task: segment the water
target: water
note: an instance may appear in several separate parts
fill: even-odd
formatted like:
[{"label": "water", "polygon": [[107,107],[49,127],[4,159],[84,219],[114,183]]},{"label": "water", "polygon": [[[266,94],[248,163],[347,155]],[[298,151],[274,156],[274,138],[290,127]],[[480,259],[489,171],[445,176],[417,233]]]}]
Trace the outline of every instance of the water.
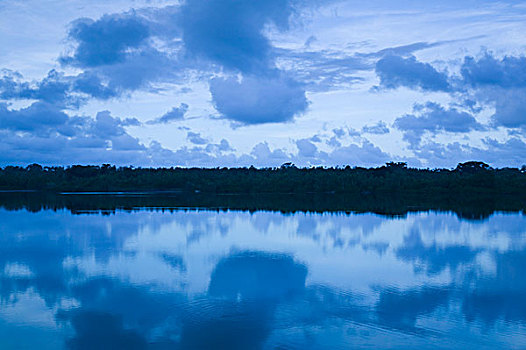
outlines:
[{"label": "water", "polygon": [[65,209],[36,211],[0,209],[0,349],[133,349],[137,348],[174,349],[415,349],[438,348],[465,349],[526,348],[526,216],[519,213],[494,213],[480,220],[467,220],[452,212],[415,212],[396,217],[367,213],[298,213],[191,210],[71,211]]}]

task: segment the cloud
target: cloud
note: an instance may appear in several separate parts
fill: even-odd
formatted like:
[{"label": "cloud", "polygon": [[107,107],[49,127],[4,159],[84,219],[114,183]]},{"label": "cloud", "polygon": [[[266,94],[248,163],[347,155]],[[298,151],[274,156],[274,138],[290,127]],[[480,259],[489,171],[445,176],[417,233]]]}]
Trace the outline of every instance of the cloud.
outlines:
[{"label": "cloud", "polygon": [[340,128],[336,128],[332,130],[334,134],[338,139],[343,138],[346,134],[346,130],[342,127]]},{"label": "cloud", "polygon": [[526,88],[526,57],[522,56],[505,56],[501,59],[497,59],[490,52],[485,52],[483,56],[477,59],[471,56],[466,56],[461,67],[461,75],[464,83],[474,87],[478,87],[497,86],[503,88]]},{"label": "cloud", "polygon": [[119,91],[105,83],[103,77],[99,74],[92,71],[86,71],[72,78],[70,90],[72,92],[78,92],[83,93],[94,98],[105,100],[119,95]]},{"label": "cloud", "polygon": [[364,140],[361,145],[355,144],[351,144],[347,146],[343,146],[336,149],[329,153],[327,159],[325,160],[326,164],[333,165],[335,164],[340,165],[363,166],[378,166],[392,160],[393,157],[383,151],[368,140]]},{"label": "cloud", "polygon": [[500,141],[489,137],[483,140],[485,148],[472,148],[473,155],[472,159],[483,159],[495,166],[514,166],[519,167],[526,164],[526,144],[520,137],[512,137],[509,139],[504,141]]},{"label": "cloud", "polygon": [[[260,2],[218,1],[189,0],[180,6],[172,6],[159,9],[145,9],[116,14],[108,14],[96,19],[81,18],[71,23],[68,38],[72,44],[72,50],[59,58],[60,64],[84,69],[77,75],[68,76],[53,70],[49,76],[32,86],[13,74],[7,75],[0,82],[0,94],[15,98],[32,98],[70,108],[77,108],[90,98],[105,99],[114,98],[133,91],[152,88],[152,84],[159,82],[180,83],[190,71],[202,78],[223,69],[231,73],[243,73],[243,79],[239,82],[230,77],[212,79],[210,86],[214,104],[223,117],[242,124],[253,124],[289,121],[306,110],[307,102],[303,86],[290,75],[276,68],[273,46],[265,33],[269,24],[281,30],[288,28],[290,18],[297,8],[306,4],[300,1],[286,0],[275,0]],[[182,105],[151,123],[166,123],[180,118],[187,108]],[[247,100],[232,98],[234,93],[246,97],[253,96]]]},{"label": "cloud", "polygon": [[96,21],[86,18],[82,18],[77,20],[72,23],[68,35],[69,39],[75,42],[77,46],[72,56],[64,56],[59,59],[64,64],[68,64],[81,67],[92,67],[123,62],[128,52],[133,49],[137,49],[149,36],[149,29],[147,24],[132,12],[129,14],[119,14],[105,15]]},{"label": "cloud", "polygon": [[501,126],[509,128],[526,127],[526,57],[522,56],[505,56],[499,59],[489,52],[484,52],[483,55],[477,58],[470,56],[465,57],[460,70],[461,76],[460,82],[464,90],[470,88],[475,90],[475,96],[481,103],[488,103],[494,106],[495,110],[492,120],[494,126]]},{"label": "cloud", "polygon": [[[173,84],[178,84],[182,82],[185,72],[189,67],[185,67],[183,62],[180,62],[177,56],[173,57],[169,52],[163,52],[151,47],[146,47],[144,49],[129,53],[124,62],[116,64],[101,66],[94,69],[88,70],[95,74],[99,75],[103,80],[107,81],[108,86],[119,95],[138,90],[150,90],[153,83],[165,82]],[[195,69],[201,67],[193,67]]]},{"label": "cloud", "polygon": [[2,76],[0,78],[0,99],[8,100],[9,99],[30,98],[29,93],[30,90],[28,82],[22,82],[23,76],[18,72],[7,69],[2,69],[1,72]]},{"label": "cloud", "polygon": [[281,30],[288,28],[290,18],[299,2],[287,0],[251,1],[223,0],[189,0],[181,7],[180,18],[182,37],[187,54],[207,60],[231,72],[243,74],[242,80],[238,82],[237,77],[217,78],[211,80],[210,87],[214,105],[218,111],[225,118],[241,124],[256,124],[289,121],[306,110],[307,104],[304,88],[290,76],[276,68],[274,49],[270,41],[264,34],[264,30],[270,24]]},{"label": "cloud", "polygon": [[373,125],[368,126],[364,126],[362,129],[362,133],[379,134],[377,135],[386,134],[390,132],[390,131],[388,127],[385,122],[381,121],[379,121],[379,122]]},{"label": "cloud", "polygon": [[[92,164],[112,163],[118,165],[157,166],[202,166],[206,167],[227,166],[239,166],[241,160],[232,152],[236,152],[225,138],[218,143],[213,143],[201,137],[199,133],[188,131],[188,137],[191,142],[200,146],[191,148],[183,147],[174,151],[165,148],[155,141],[146,146],[126,131],[126,127],[142,125],[137,119],[113,117],[109,111],[98,112],[93,118],[88,116],[69,116],[56,106],[42,102],[36,102],[28,107],[20,109],[9,109],[6,103],[0,103],[0,136],[2,140],[0,147],[0,165],[25,165],[33,163],[49,165]],[[253,156],[245,155],[248,165],[255,163]],[[279,150],[273,152],[269,153],[279,154]]]},{"label": "cloud", "polygon": [[329,166],[340,165],[363,166],[378,166],[392,160],[392,157],[367,140],[363,140],[361,144],[351,144],[342,146],[341,143],[333,144],[334,149],[330,152],[320,151],[312,142],[307,139],[301,139],[296,141],[296,145],[299,151],[297,155],[293,155],[291,159],[294,163],[300,166]]},{"label": "cloud", "polygon": [[516,136],[504,141],[500,141],[493,138],[485,138],[483,141],[483,147],[474,147],[467,144],[462,144],[457,142],[445,144],[434,142],[430,142],[424,143],[413,149],[414,155],[425,162],[425,163],[434,167],[447,167],[451,168],[455,166],[459,163],[474,160],[482,160],[494,167],[520,167],[525,164],[526,154],[526,143],[521,139]]},{"label": "cloud", "polygon": [[451,87],[448,81],[448,74],[437,71],[433,66],[427,63],[423,63],[419,61],[413,56],[406,58],[394,55],[388,55],[377,61],[375,69],[376,73],[380,79],[380,88],[389,89],[395,89],[401,87],[407,87],[413,89],[420,89],[426,91],[451,91]]},{"label": "cloud", "polygon": [[32,99],[54,104],[58,106],[69,107],[77,107],[86,99],[82,96],[71,94],[74,77],[70,76],[65,76],[64,74],[53,69],[49,71],[46,77],[39,81],[30,83],[23,80],[23,76],[19,73],[8,70],[2,70],[3,75],[0,79],[0,98],[8,100]]},{"label": "cloud", "polygon": [[224,118],[244,125],[283,122],[291,121],[296,116],[306,111],[308,104],[304,89],[300,84],[280,74],[279,76],[269,77],[246,76],[240,81],[234,78],[216,78],[211,81],[210,86],[214,105]]},{"label": "cloud", "polygon": [[[60,57],[59,62],[64,66],[71,66],[83,69],[81,74],[70,77],[70,92],[81,92],[95,98],[104,99],[121,96],[126,93],[138,90],[151,88],[152,84],[161,81],[165,82],[178,83],[178,78],[189,68],[188,63],[180,57],[180,31],[173,29],[178,26],[175,15],[179,11],[174,11],[174,7],[169,6],[161,9],[144,9],[137,11],[105,15],[96,20],[82,18],[72,22],[68,37],[74,48],[71,52]],[[193,69],[200,68],[194,64]]]},{"label": "cloud", "polygon": [[296,141],[296,145],[299,151],[299,152],[298,156],[303,157],[308,157],[306,158],[315,157],[318,153],[317,146],[312,142],[308,139],[301,139]]},{"label": "cloud", "polygon": [[288,73],[292,75],[299,81],[303,82],[310,91],[328,91],[336,89],[347,88],[358,83],[364,82],[363,72],[373,70],[378,60],[388,56],[403,56],[410,55],[415,52],[421,50],[435,47],[449,43],[451,41],[425,42],[417,42],[401,46],[387,47],[378,51],[368,52],[359,52],[349,53],[344,50],[326,49],[316,50],[312,50],[307,44],[313,43],[310,37],[301,49],[278,48],[274,48],[278,61],[289,69]]},{"label": "cloud", "polygon": [[328,91],[334,89],[345,87],[364,81],[363,77],[358,76],[358,72],[371,70],[374,65],[369,58],[356,55],[350,55],[337,51],[322,50],[318,51],[311,51],[276,48],[274,50],[278,56],[277,60],[284,66],[288,68],[288,73],[297,80],[303,82],[310,91]]},{"label": "cloud", "polygon": [[261,74],[274,68],[271,43],[263,33],[265,26],[272,23],[277,27],[283,29],[288,27],[289,18],[293,12],[294,2],[289,0],[246,1],[228,0],[187,0],[181,9],[180,18],[183,39],[187,51],[192,54],[214,62],[228,69],[239,71],[244,73]]},{"label": "cloud", "polygon": [[202,137],[201,137],[200,133],[197,133],[189,131],[187,134],[187,140],[194,144],[199,145],[203,145],[208,143],[208,140],[207,140]]},{"label": "cloud", "polygon": [[435,47],[448,43],[447,41],[440,41],[436,42],[417,42],[409,44],[385,48],[373,53],[365,54],[361,55],[368,56],[376,57],[393,56],[401,56],[410,55],[417,51]]},{"label": "cloud", "polygon": [[3,70],[3,74],[0,78],[0,99],[11,100],[25,100],[23,99],[37,100],[55,105],[64,108],[76,108],[88,101],[89,97],[105,100],[118,96],[122,92],[115,86],[110,86],[110,82],[102,74],[92,71],[87,71],[74,75],[66,75],[62,72],[53,69],[48,72],[46,76],[40,80],[31,82],[25,81],[23,77],[20,73],[7,70]]},{"label": "cloud", "polygon": [[0,129],[3,129],[13,131],[22,131],[42,133],[47,133],[53,128],[55,128],[65,124],[68,120],[68,116],[54,105],[42,102],[36,102],[28,107],[17,110],[9,110],[6,103],[0,103]]},{"label": "cloud", "polygon": [[[524,128],[526,124],[526,75],[526,56],[505,56],[497,59],[491,52],[485,52],[479,57],[465,56],[460,68],[460,76],[449,76],[444,72],[439,72],[429,64],[417,61],[415,57],[405,58],[397,56],[388,56],[379,60],[376,66],[376,72],[380,79],[380,88],[391,89],[403,86],[413,89],[420,89],[430,91],[442,91],[451,93],[454,99],[460,99],[459,105],[477,112],[483,108],[473,109],[474,105],[490,107],[496,109],[492,119],[492,126],[496,127],[517,128]],[[469,122],[468,118],[464,115],[463,122]]]},{"label": "cloud", "polygon": [[148,122],[148,124],[164,124],[169,123],[175,121],[183,120],[186,113],[187,113],[189,107],[186,103],[181,103],[179,107],[174,107],[169,111],[160,117],[155,119]]},{"label": "cloud", "polygon": [[242,156],[240,159],[244,164],[259,166],[264,167],[275,166],[279,166],[284,163],[291,161],[292,155],[287,153],[281,149],[277,149],[271,150],[267,142],[261,142],[254,146],[249,155]]},{"label": "cloud", "polygon": [[509,128],[526,128],[526,88],[520,88],[522,89],[499,90],[487,92],[489,99],[495,99],[495,113],[492,117],[492,121],[495,126],[503,126]]},{"label": "cloud", "polygon": [[224,152],[226,152],[235,151],[230,144],[226,139],[222,139],[218,144],[208,143],[205,149],[206,152],[214,154],[220,154]]},{"label": "cloud", "polygon": [[395,127],[404,132],[404,139],[414,146],[420,143],[422,136],[427,132],[434,134],[441,132],[464,133],[474,130],[483,130],[484,128],[471,114],[464,112],[452,107],[447,109],[436,103],[428,102],[425,104],[416,104],[413,109],[413,114],[407,114],[396,119],[394,123]]},{"label": "cloud", "polygon": [[117,164],[149,164],[148,149],[135,138],[126,132],[125,127],[131,125],[138,125],[139,121],[133,118],[123,119],[111,116],[109,111],[100,112],[93,118],[82,116],[69,116],[56,106],[42,102],[36,102],[28,107],[17,110],[8,109],[6,104],[0,104],[0,134],[3,141],[0,147],[0,164],[24,164],[36,162],[44,164],[101,163],[113,162]]}]

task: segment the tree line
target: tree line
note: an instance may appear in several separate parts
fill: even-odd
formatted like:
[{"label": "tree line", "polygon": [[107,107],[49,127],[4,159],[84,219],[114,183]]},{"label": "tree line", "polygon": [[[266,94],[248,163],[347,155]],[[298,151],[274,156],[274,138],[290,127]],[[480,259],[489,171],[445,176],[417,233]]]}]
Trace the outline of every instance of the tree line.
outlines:
[{"label": "tree line", "polygon": [[347,167],[321,167],[299,168],[290,163],[274,168],[167,168],[118,167],[108,164],[100,166],[90,165],[76,165],[65,167],[55,166],[49,167],[33,164],[26,167],[6,166],[0,169],[0,190],[9,191],[20,190],[60,192],[160,191],[195,192],[222,194],[291,193],[329,193],[354,194],[411,193],[420,194],[473,194],[471,193],[526,195],[526,166],[519,168],[493,168],[482,162],[462,162],[454,169],[429,169],[409,168],[405,162],[391,162],[377,168]]}]

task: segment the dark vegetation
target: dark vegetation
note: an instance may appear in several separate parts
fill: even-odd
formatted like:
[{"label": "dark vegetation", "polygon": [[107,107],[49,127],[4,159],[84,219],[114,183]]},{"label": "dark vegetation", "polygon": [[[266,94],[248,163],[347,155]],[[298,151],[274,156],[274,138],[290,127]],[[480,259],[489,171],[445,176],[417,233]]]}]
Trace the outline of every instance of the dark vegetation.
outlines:
[{"label": "dark vegetation", "polygon": [[494,169],[481,162],[460,163],[455,170],[439,169],[424,169],[408,168],[405,163],[388,163],[384,166],[376,168],[347,167],[343,168],[298,168],[288,163],[279,168],[271,168],[257,169],[253,167],[247,168],[148,168],[116,167],[107,164],[100,166],[43,167],[37,164],[21,167],[7,166],[0,170],[0,190],[26,190],[60,192],[111,191],[164,191],[199,192],[212,194],[311,193],[363,194],[397,193],[470,195],[475,194],[503,194],[526,195],[526,167]]},{"label": "dark vegetation", "polygon": [[472,195],[468,196],[392,194],[377,195],[373,194],[286,194],[223,195],[196,193],[182,193],[104,194],[64,194],[45,192],[0,192],[0,208],[6,210],[19,210],[23,209],[33,212],[44,210],[67,210],[75,214],[111,214],[117,211],[131,211],[146,210],[163,211],[186,210],[210,210],[277,211],[284,213],[303,212],[327,212],[362,213],[369,212],[389,216],[403,216],[410,212],[429,211],[451,211],[461,218],[469,220],[482,220],[496,211],[519,212],[526,213],[526,197],[511,195]]},{"label": "dark vegetation", "polygon": [[[526,211],[526,168],[513,168],[493,169],[481,162],[460,163],[454,170],[439,169],[433,170],[407,168],[404,163],[390,163],[378,168],[315,168],[301,169],[285,163],[281,168],[266,169],[246,168],[187,169],[183,168],[141,168],[102,166],[42,167],[36,164],[25,167],[6,167],[0,170],[0,208],[11,210],[26,209],[31,211],[67,209],[74,213],[111,213],[117,210],[173,210],[203,208],[214,210],[269,210],[286,212],[372,212],[384,215],[404,215],[409,212],[426,210],[453,211],[460,217],[467,219],[482,219],[497,211]],[[82,196],[77,192],[91,192]]]}]

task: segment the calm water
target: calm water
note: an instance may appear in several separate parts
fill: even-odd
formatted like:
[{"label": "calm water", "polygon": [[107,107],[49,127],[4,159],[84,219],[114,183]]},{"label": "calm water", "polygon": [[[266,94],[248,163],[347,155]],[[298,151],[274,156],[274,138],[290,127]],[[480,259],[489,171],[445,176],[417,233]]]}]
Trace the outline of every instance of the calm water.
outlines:
[{"label": "calm water", "polygon": [[446,348],[465,349],[526,348],[526,215],[497,213],[483,220],[473,221],[465,220],[452,213],[421,212],[394,218],[371,214],[283,214],[278,212],[204,211],[117,211],[108,215],[97,213],[73,214],[67,210],[30,212],[26,210],[10,211],[2,209],[0,213],[0,348],[77,349],[153,348],[158,349],[287,349],[390,348],[403,349]]}]

